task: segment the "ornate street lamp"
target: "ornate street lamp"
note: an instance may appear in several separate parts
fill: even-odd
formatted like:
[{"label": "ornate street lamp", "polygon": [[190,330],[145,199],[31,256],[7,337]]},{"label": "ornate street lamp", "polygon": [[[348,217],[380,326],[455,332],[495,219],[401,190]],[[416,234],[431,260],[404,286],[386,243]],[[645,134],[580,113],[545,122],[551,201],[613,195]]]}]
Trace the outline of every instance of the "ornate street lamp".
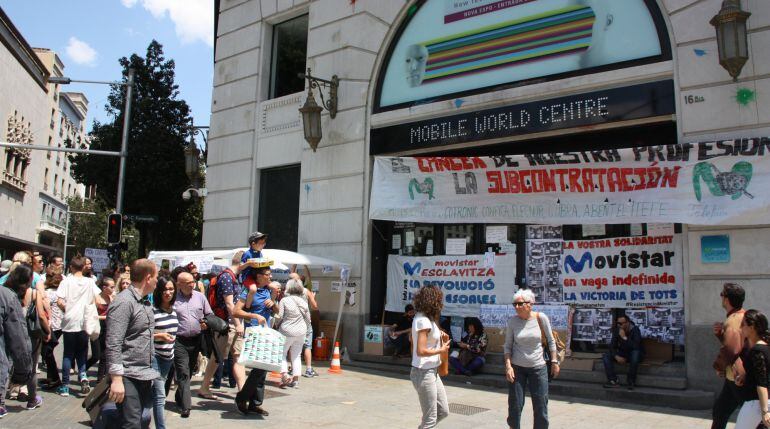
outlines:
[{"label": "ornate street lamp", "polygon": [[727,70],[736,82],[743,67],[749,58],[746,21],[752,14],[742,10],[740,4],[740,0],[724,0],[721,9],[718,14],[713,17],[710,22],[716,29],[720,65]]},{"label": "ornate street lamp", "polygon": [[[299,77],[308,80],[308,93],[307,98],[304,104],[299,110],[302,116],[304,137],[314,152],[315,152],[322,137],[321,118],[321,113],[324,107],[329,112],[331,120],[336,117],[338,102],[337,91],[339,84],[339,80],[337,75],[332,76],[331,80],[322,79],[311,76],[311,69],[307,68],[307,74],[299,74]],[[313,88],[319,88],[319,94],[323,103],[319,106],[315,100],[313,94]],[[329,99],[325,100],[321,87],[329,87]]]},{"label": "ornate street lamp", "polygon": [[187,146],[184,150],[185,160],[185,171],[187,176],[190,180],[193,185],[196,186],[200,176],[200,172],[199,159],[200,151],[193,142]]}]

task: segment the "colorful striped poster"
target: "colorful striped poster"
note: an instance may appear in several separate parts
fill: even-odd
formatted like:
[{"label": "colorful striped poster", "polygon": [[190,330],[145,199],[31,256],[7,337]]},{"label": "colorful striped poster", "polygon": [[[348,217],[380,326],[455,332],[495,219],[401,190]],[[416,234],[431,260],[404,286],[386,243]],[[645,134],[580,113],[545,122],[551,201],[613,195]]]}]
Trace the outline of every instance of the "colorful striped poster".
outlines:
[{"label": "colorful striped poster", "polygon": [[558,56],[582,52],[588,49],[591,45],[593,25],[596,17],[592,8],[585,6],[571,6],[511,21],[421,43],[419,50],[428,54],[422,84],[502,67],[508,67]]}]

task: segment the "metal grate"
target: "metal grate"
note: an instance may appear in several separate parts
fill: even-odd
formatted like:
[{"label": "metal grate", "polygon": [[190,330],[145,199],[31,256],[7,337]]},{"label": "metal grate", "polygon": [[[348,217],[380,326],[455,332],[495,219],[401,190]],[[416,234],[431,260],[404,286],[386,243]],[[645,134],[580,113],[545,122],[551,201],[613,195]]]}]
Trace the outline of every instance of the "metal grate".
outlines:
[{"label": "metal grate", "polygon": [[472,406],[463,404],[453,403],[449,403],[449,409],[450,413],[458,414],[468,416],[477,414],[490,410],[486,408]]}]

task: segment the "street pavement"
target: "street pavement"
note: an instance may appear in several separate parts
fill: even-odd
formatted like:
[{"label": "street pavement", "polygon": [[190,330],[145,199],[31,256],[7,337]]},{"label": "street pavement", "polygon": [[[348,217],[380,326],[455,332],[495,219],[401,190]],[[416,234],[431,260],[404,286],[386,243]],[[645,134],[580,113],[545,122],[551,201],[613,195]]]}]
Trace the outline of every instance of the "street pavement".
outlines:
[{"label": "street pavement", "polygon": [[[421,415],[416,393],[406,376],[352,368],[343,368],[343,374],[328,374],[326,368],[317,368],[320,376],[312,379],[300,378],[299,388],[280,390],[276,378],[271,378],[267,388],[264,406],[271,414],[265,418],[253,415],[243,416],[236,411],[233,402],[235,389],[225,388],[215,391],[222,399],[218,401],[195,398],[190,418],[182,420],[173,404],[173,390],[169,395],[166,411],[167,427],[188,429],[220,427],[229,429],[263,427],[311,428],[416,428]],[[706,428],[710,426],[709,411],[686,411],[557,397],[549,401],[550,427],[555,429],[622,428],[644,429],[679,428]],[[451,415],[439,424],[438,428],[506,428],[507,390],[474,386],[470,377],[468,383],[447,385],[447,393],[450,404]],[[43,392],[44,403],[42,408],[30,411],[22,409],[20,402],[7,400],[9,414],[0,421],[0,428],[19,429],[25,428],[82,429],[89,426],[88,415],[81,406],[82,398],[77,393],[80,389],[72,385],[70,398],[63,398],[49,392]],[[523,419],[523,428],[532,428],[531,403],[527,397]],[[193,389],[197,389],[200,377],[193,381]],[[472,415],[463,415],[462,412],[476,412]]]}]

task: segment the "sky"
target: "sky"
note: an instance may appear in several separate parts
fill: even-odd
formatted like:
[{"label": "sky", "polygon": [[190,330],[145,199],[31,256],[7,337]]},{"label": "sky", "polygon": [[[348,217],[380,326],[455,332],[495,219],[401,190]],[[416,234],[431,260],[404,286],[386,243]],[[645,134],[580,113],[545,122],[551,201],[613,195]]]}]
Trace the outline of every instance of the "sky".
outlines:
[{"label": "sky", "polygon": [[[213,72],[213,0],[0,0],[0,6],[32,47],[49,48],[57,53],[65,66],[64,75],[73,79],[114,81],[121,79],[121,68],[117,59],[136,53],[143,57],[151,40],[155,39],[163,45],[165,58],[176,62],[176,82],[180,90],[179,98],[185,100],[191,108],[195,125],[209,125]],[[112,120],[104,109],[109,91],[106,85],[72,83],[63,90],[85,93],[89,101],[88,124],[89,130],[94,119],[104,122]]]}]

